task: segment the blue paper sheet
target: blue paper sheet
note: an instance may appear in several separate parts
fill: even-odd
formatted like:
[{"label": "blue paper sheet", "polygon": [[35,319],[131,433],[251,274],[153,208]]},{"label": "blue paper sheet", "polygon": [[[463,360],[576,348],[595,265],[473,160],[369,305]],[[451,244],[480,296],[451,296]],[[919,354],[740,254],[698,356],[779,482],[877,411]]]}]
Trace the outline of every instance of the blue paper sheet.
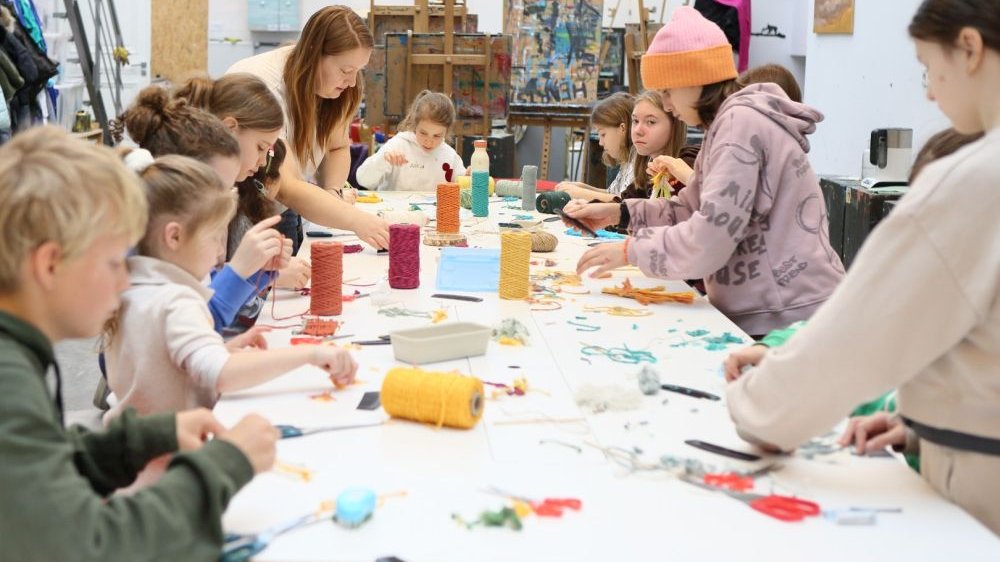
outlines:
[{"label": "blue paper sheet", "polygon": [[442,249],[437,276],[437,291],[496,292],[498,288],[500,265],[500,249],[491,249],[448,247]]}]

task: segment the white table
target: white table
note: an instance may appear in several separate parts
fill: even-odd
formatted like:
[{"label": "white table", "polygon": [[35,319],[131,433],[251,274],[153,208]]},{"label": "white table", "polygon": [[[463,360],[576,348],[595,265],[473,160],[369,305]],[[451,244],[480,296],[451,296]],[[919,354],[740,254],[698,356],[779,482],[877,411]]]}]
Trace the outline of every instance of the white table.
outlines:
[{"label": "white table", "polygon": [[[755,450],[737,437],[724,404],[666,392],[643,397],[640,410],[594,414],[580,410],[573,395],[584,384],[633,386],[639,366],[618,364],[602,357],[581,360],[581,343],[644,348],[654,352],[662,381],[687,385],[725,396],[720,364],[728,351],[707,351],[702,344],[677,345],[692,340],[685,332],[697,329],[745,335],[702,297],[694,305],[672,304],[649,305],[656,315],[631,319],[583,311],[584,306],[639,306],[633,301],[600,293],[600,288],[631,278],[638,287],[662,284],[631,269],[604,280],[584,279],[591,295],[569,295],[560,311],[530,311],[527,302],[500,301],[495,293],[482,295],[482,304],[432,299],[439,249],[422,245],[420,289],[392,292],[399,305],[421,310],[447,308],[449,319],[492,324],[513,316],[525,323],[533,336],[528,347],[491,346],[485,356],[422,366],[431,370],[455,370],[491,381],[509,383],[522,374],[539,392],[487,401],[482,421],[472,430],[443,429],[394,419],[382,426],[282,440],[278,446],[278,460],[308,467],[315,477],[307,483],[273,471],[259,476],[235,497],[223,520],[228,531],[255,532],[308,512],[350,486],[365,486],[384,494],[405,489],[407,496],[387,499],[364,526],[351,530],[326,522],[283,535],[255,560],[369,560],[394,555],[406,561],[617,560],[754,560],[1000,560],[1000,540],[963,511],[938,496],[911,470],[894,458],[857,458],[846,452],[808,459],[797,456],[780,457],[782,469],[758,481],[758,490],[793,493],[818,502],[826,510],[855,506],[902,508],[902,513],[880,514],[874,526],[840,526],[821,516],[790,524],[771,519],[724,495],[698,489],[661,470],[629,473],[588,443],[642,450],[641,460],[650,464],[666,454],[737,467],[752,467],[689,447],[685,439],[700,439],[746,451]],[[336,393],[336,402],[319,402],[307,397],[330,388],[327,378],[317,368],[301,368],[260,387],[226,396],[215,408],[219,419],[228,424],[253,411],[277,423],[312,426],[386,419],[386,413],[355,410],[364,391],[379,390],[384,373],[395,364],[391,346],[370,346],[356,352],[361,383]],[[484,509],[497,510],[508,502],[483,490],[491,485],[529,497],[578,497],[584,508],[555,519],[529,516],[522,531],[480,527],[468,530],[451,519],[454,512],[471,521]],[[425,325],[424,318],[391,318],[378,314],[370,297],[344,304],[342,331],[365,341],[399,328]],[[492,203],[489,221],[462,215],[471,246],[499,247],[497,222],[530,213],[506,208],[518,203]],[[389,258],[366,247],[361,254],[345,255],[345,277],[374,282],[386,275]],[[544,223],[561,241],[553,254],[534,254],[532,258],[557,260],[556,269],[571,270],[589,241],[564,235],[561,223]],[[278,317],[306,310],[309,298],[278,291]],[[423,194],[383,194],[387,203],[361,207],[407,209],[409,201],[426,200]],[[497,422],[545,417],[585,419],[585,423],[505,425]],[[290,330],[269,333],[271,346],[289,345]],[[582,332],[566,322],[579,316],[578,322],[602,326],[597,332]],[[684,283],[670,282],[670,290],[685,290]]]}]

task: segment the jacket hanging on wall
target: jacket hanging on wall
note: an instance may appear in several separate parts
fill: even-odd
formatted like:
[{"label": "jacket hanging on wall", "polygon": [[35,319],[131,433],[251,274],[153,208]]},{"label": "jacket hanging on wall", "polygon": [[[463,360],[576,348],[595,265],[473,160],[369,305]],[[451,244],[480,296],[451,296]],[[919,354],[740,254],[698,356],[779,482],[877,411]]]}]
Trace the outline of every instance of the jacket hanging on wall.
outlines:
[{"label": "jacket hanging on wall", "polygon": [[17,17],[17,13],[8,1],[4,0],[0,2],[0,48],[11,60],[24,80],[23,86],[18,89],[9,103],[10,117],[14,131],[23,130],[42,118],[42,111],[37,95],[45,89],[49,79],[58,74],[58,65],[47,57],[45,53],[31,37],[29,33]]},{"label": "jacket hanging on wall", "polygon": [[734,50],[739,50],[738,72],[742,72],[748,69],[751,18],[751,0],[696,0],[694,7],[709,20],[715,23],[722,29]]}]

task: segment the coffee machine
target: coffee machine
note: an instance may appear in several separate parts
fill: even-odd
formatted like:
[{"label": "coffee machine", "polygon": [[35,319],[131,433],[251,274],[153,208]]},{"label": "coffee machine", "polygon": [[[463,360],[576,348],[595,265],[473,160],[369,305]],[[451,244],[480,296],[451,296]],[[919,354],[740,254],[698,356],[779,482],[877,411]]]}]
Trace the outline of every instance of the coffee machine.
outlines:
[{"label": "coffee machine", "polygon": [[864,153],[862,164],[862,183],[867,187],[902,185],[907,184],[912,161],[912,129],[904,128],[881,128],[871,131],[869,147]]}]

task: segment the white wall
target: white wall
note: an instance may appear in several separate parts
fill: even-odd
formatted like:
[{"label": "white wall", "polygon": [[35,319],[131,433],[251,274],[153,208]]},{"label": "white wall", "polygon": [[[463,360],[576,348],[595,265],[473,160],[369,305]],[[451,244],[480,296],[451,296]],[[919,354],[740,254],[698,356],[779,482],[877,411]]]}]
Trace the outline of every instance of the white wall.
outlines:
[{"label": "white wall", "polygon": [[[919,147],[931,134],[948,127],[949,123],[933,102],[927,101],[922,84],[923,67],[916,60],[912,43],[905,29],[921,0],[856,0],[854,35],[818,35],[809,31],[805,80],[805,102],[823,112],[826,118],[811,137],[811,162],[817,173],[856,176],[860,175],[861,159],[872,129],[886,127],[904,127],[914,129],[914,148]],[[810,9],[810,31],[812,26]]]},{"label": "white wall", "polygon": [[807,59],[802,56],[793,56],[796,37],[809,24],[807,10],[797,10],[797,6],[808,0],[766,0],[753,3],[751,15],[751,32],[759,32],[767,25],[775,25],[781,33],[785,34],[786,38],[752,36],[750,41],[749,58],[749,68],[771,63],[781,65],[790,70],[802,88],[805,82],[805,70]]}]

